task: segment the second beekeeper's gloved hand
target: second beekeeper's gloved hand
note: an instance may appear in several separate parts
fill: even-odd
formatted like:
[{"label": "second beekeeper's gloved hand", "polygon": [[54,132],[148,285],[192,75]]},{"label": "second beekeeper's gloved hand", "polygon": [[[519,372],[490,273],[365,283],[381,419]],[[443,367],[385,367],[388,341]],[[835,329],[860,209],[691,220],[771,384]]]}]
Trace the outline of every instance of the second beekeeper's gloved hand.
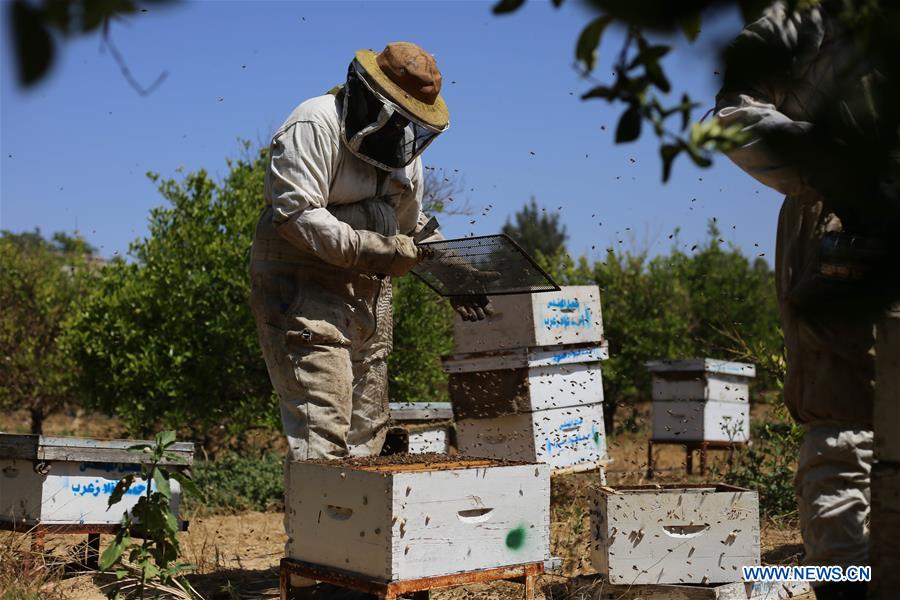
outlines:
[{"label": "second beekeeper's gloved hand", "polygon": [[476,296],[454,296],[449,298],[450,303],[456,312],[461,316],[464,321],[475,321],[482,320],[494,313],[487,295],[478,295]]},{"label": "second beekeeper's gloved hand", "polygon": [[410,236],[399,234],[391,236],[386,236],[366,230],[359,230],[359,244],[358,255],[355,267],[361,271],[371,273],[389,275],[393,277],[401,276],[407,273],[423,259],[423,253],[416,245]]}]

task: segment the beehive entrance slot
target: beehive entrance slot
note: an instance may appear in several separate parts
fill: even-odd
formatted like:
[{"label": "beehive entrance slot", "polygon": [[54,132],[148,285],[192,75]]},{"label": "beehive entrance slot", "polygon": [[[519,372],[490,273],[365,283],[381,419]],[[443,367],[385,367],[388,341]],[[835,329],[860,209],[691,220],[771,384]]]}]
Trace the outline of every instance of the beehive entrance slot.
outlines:
[{"label": "beehive entrance slot", "polygon": [[336,520],[343,521],[348,519],[352,516],[353,512],[352,508],[341,507],[333,505],[327,505],[326,512],[327,516],[331,518]]},{"label": "beehive entrance slot", "polygon": [[493,509],[491,508],[478,508],[476,509],[471,509],[458,511],[458,516],[459,520],[465,523],[479,523],[487,521],[491,516]]},{"label": "beehive entrance slot", "polygon": [[707,524],[699,524],[697,525],[674,525],[664,526],[663,528],[667,535],[677,538],[692,538],[700,535],[708,530],[710,526]]}]

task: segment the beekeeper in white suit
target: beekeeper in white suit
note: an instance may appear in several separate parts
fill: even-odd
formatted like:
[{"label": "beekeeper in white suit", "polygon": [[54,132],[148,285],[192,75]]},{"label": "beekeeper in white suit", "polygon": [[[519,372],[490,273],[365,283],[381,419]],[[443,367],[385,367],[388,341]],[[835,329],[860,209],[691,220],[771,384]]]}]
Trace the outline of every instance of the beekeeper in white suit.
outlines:
[{"label": "beekeeper in white suit", "polygon": [[[404,275],[424,258],[411,237],[427,223],[422,211],[423,171],[420,155],[449,125],[448,109],[440,93],[442,77],[432,56],[413,43],[390,43],[381,53],[360,49],[350,65],[344,86],[299,104],[273,136],[265,182],[266,205],[258,222],[251,255],[251,304],[265,361],[274,387],[280,398],[283,427],[294,460],[379,454],[384,441],[388,417],[386,359],[392,347],[391,277]],[[486,296],[451,301],[459,313],[469,319],[482,319],[489,310]]]},{"label": "beekeeper in white suit", "polygon": [[[779,218],[776,248],[776,284],[787,353],[784,399],[794,418],[806,426],[796,480],[806,564],[850,566],[870,564],[867,518],[870,506],[870,475],[873,453],[874,314],[847,308],[855,285],[860,293],[865,282],[853,282],[853,268],[829,266],[823,240],[837,248],[856,233],[872,234],[878,227],[847,207],[877,194],[892,194],[889,182],[855,172],[850,158],[826,143],[845,127],[836,123],[846,119],[862,140],[865,132],[855,130],[877,122],[862,90],[874,71],[839,24],[834,3],[826,2],[818,7],[793,14],[777,2],[742,32],[731,48],[732,55],[745,61],[730,68],[717,99],[716,114],[725,125],[740,124],[752,135],[751,141],[728,155],[735,163],[759,181],[786,194]],[[819,599],[866,598],[865,583],[831,583],[814,586]],[[842,274],[851,279],[840,284]],[[873,131],[873,139],[884,133]]]}]

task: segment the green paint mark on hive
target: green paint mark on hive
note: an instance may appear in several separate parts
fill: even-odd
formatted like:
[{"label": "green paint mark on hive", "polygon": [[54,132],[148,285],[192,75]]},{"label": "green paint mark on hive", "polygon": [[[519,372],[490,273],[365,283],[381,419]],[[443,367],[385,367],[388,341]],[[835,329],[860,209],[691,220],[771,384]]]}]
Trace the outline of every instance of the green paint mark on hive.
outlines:
[{"label": "green paint mark on hive", "polygon": [[600,440],[601,437],[599,432],[594,430],[593,435],[593,442],[595,446],[599,449],[601,445]]},{"label": "green paint mark on hive", "polygon": [[507,547],[511,550],[516,551],[520,550],[524,546],[526,537],[526,529],[522,525],[512,530],[507,534],[505,542]]}]

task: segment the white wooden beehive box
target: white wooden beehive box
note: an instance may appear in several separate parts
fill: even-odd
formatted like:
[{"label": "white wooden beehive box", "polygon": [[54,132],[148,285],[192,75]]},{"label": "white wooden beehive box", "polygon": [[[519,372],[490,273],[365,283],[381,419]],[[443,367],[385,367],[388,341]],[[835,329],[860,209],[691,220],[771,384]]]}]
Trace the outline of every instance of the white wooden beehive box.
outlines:
[{"label": "white wooden beehive box", "polygon": [[755,366],[750,364],[706,358],[699,359],[652,361],[646,364],[652,376],[652,439],[663,441],[680,441],[745,442],[749,440],[749,380],[755,376]]},{"label": "white wooden beehive box", "polygon": [[389,404],[391,420],[405,436],[405,451],[411,453],[448,453],[450,446],[450,429],[452,425],[453,414],[450,402],[398,403]]},{"label": "white wooden beehive box", "polygon": [[652,439],[662,441],[685,441],[698,442],[702,441],[743,443],[748,441],[750,436],[750,426],[749,403],[709,401],[669,401],[654,403],[652,409]]},{"label": "white wooden beehive box", "polygon": [[287,558],[339,569],[387,581],[412,579],[543,561],[549,558],[549,525],[550,479],[547,465],[501,465],[497,461],[442,458],[439,462],[414,464],[379,464],[390,456],[354,464],[354,460],[339,462],[290,462],[286,484]]},{"label": "white wooden beehive box", "polygon": [[560,470],[575,471],[592,469],[604,466],[608,461],[602,403],[550,409],[489,418],[460,419],[456,421],[458,447],[461,453],[472,456],[482,456],[501,459],[546,463],[555,471]]},{"label": "white wooden beehive box", "polygon": [[728,583],[742,580],[741,566],[760,564],[760,547],[758,497],[756,492],[723,484],[692,486],[639,486],[615,488],[600,487],[596,492],[591,512],[592,534],[591,554],[593,566],[613,584],[635,584]]},{"label": "white wooden beehive box", "polygon": [[605,344],[560,348],[522,348],[489,354],[461,354],[443,358],[444,371],[448,373],[448,386],[454,414],[457,419],[494,417],[525,412],[599,403],[603,401],[602,375],[599,361],[608,359],[608,349]]},{"label": "white wooden beehive box", "polygon": [[531,294],[522,294],[490,297],[494,313],[483,321],[471,322],[463,321],[458,315],[454,319],[454,353],[470,353],[539,346],[553,346],[565,344],[599,343],[603,338],[603,332],[599,288],[595,286],[565,286],[560,291]]},{"label": "white wooden beehive box", "polygon": [[699,359],[653,361],[646,363],[652,377],[652,401],[685,401],[689,400],[704,401],[739,402],[747,403],[749,399],[749,389],[750,379],[756,376],[755,365],[707,358]]},{"label": "white wooden beehive box", "polygon": [[[137,478],[119,503],[108,509],[108,500],[119,479],[131,473],[139,472],[142,455],[128,452],[127,448],[136,444],[152,442],[129,440],[108,440],[30,435],[0,434],[0,523],[19,529],[40,525],[118,525],[125,513],[133,508],[142,494],[146,493],[148,482]],[[193,460],[193,443],[178,442],[169,449],[178,457],[178,462],[166,461],[167,466],[189,466]],[[180,484],[172,479],[172,507],[177,515],[180,502]]]}]

